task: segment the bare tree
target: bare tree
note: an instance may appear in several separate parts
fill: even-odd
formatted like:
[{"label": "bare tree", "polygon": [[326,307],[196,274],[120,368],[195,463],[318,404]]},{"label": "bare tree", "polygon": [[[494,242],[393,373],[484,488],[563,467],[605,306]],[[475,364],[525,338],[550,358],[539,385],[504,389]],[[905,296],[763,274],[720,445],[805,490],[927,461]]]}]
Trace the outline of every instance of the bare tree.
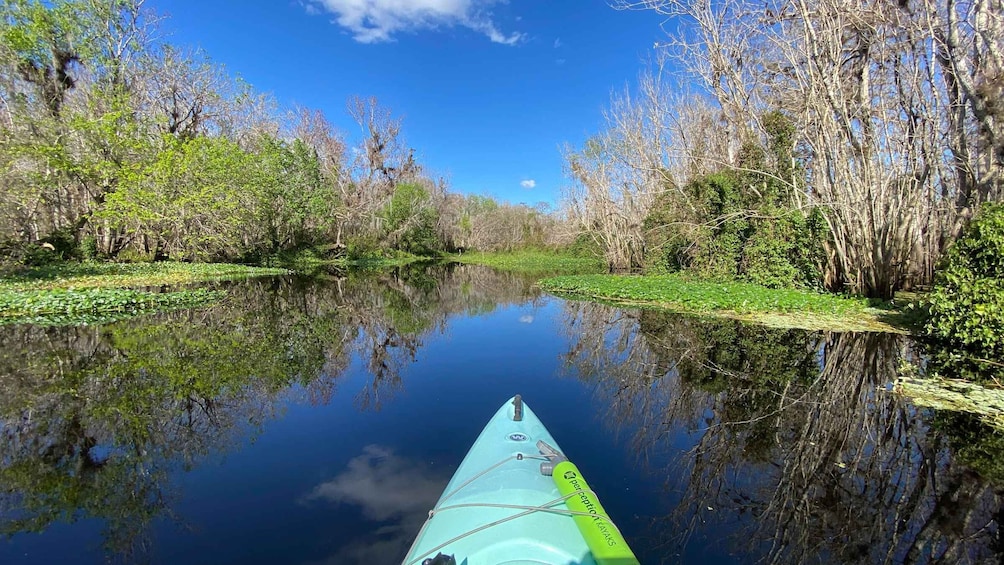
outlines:
[{"label": "bare tree", "polygon": [[978,202],[995,197],[1000,192],[1000,117],[994,93],[1001,88],[1001,45],[1004,38],[1000,2],[843,2],[834,0],[748,1],[617,0],[617,8],[654,10],[681,24],[680,30],[670,33],[666,47],[713,94],[732,132],[764,132],[759,120],[768,110],[780,110],[797,120],[798,141],[805,149],[809,204],[826,206],[831,235],[828,285],[886,298],[912,279],[927,281],[945,240]]},{"label": "bare tree", "polygon": [[229,80],[223,73],[223,68],[213,64],[202,52],[185,53],[165,44],[154,57],[143,69],[147,71],[143,87],[150,106],[151,117],[158,121],[164,132],[183,139],[191,139],[197,135],[209,133],[215,119],[220,117],[225,109],[223,95],[226,91]]},{"label": "bare tree", "polygon": [[602,132],[589,139],[581,150],[564,149],[566,172],[574,183],[566,191],[564,203],[565,213],[581,233],[590,234],[605,252],[610,270],[631,270],[641,267],[646,250],[644,221],[656,197],[670,191],[675,194],[681,211],[680,223],[692,222],[694,207],[682,189],[690,179],[734,163],[735,139],[719,126],[716,114],[720,113],[701,96],[688,96],[683,89],[673,87],[667,68],[668,58],[659,56],[650,69],[640,76],[636,95],[627,90],[612,97],[609,109],[604,112],[606,127]]}]

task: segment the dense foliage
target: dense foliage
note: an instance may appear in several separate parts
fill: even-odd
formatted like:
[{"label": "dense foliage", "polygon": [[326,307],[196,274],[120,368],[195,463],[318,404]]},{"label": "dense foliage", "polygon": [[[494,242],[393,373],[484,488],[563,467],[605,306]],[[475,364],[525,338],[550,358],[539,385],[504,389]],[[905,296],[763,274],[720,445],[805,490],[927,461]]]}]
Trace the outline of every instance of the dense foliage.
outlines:
[{"label": "dense foliage", "polygon": [[942,266],[938,273],[934,289],[929,298],[930,319],[925,327],[928,335],[949,345],[989,359],[1004,359],[1004,204],[985,204],[981,211],[947,253]]},{"label": "dense foliage", "polygon": [[791,119],[778,111],[761,117],[767,134],[764,148],[750,140],[744,144],[736,166],[694,177],[679,190],[670,187],[659,194],[644,220],[647,269],[656,273],[688,271],[706,279],[748,281],[771,288],[821,287],[828,229],[819,207],[804,209],[795,206],[794,193],[802,188],[800,167],[792,154],[793,125]]},{"label": "dense foliage", "polygon": [[737,280],[751,282],[770,288],[821,287],[821,265],[824,259],[823,243],[827,232],[821,213],[814,207],[807,217],[799,210],[782,207],[772,202],[754,202],[751,194],[740,190],[745,175],[723,172],[700,177],[687,184],[682,191],[695,203],[689,222],[681,223],[673,219],[678,215],[678,193],[666,191],[656,201],[645,220],[647,239],[647,269],[654,273],[689,271],[703,278],[714,280]]}]

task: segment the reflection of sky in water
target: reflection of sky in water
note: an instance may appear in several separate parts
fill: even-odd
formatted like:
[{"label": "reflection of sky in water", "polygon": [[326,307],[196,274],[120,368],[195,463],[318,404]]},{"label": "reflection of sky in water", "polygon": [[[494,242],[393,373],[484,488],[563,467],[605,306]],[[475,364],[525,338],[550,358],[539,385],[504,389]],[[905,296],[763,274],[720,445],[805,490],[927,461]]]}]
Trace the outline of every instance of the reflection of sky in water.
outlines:
[{"label": "reflection of sky in water", "polygon": [[399,563],[451,477],[445,472],[436,473],[422,462],[396,455],[388,448],[367,444],[362,454],[350,460],[345,471],[317,486],[305,499],[305,503],[329,503],[337,507],[356,506],[364,519],[374,522],[390,522],[377,525],[372,534],[350,542],[329,558],[314,563],[374,564]]},{"label": "reflection of sky in water", "polygon": [[[585,475],[643,562],[797,562],[802,557],[840,562],[866,561],[884,551],[902,561],[910,544],[941,551],[951,542],[956,556],[984,557],[997,526],[980,521],[999,499],[989,483],[953,460],[951,428],[967,430],[968,423],[941,419],[937,431],[896,397],[874,391],[894,373],[902,344],[890,336],[807,334],[539,297],[526,280],[465,267],[437,285],[409,285],[408,277],[283,286],[269,282],[245,282],[231,304],[168,323],[153,316],[120,328],[118,342],[106,342],[114,328],[69,328],[22,335],[17,327],[0,328],[0,344],[12,375],[28,365],[23,359],[66,358],[64,366],[93,364],[88,390],[78,395],[77,382],[62,396],[34,403],[31,422],[46,421],[40,407],[71,410],[65,436],[86,446],[86,431],[99,441],[87,451],[98,464],[78,474],[79,466],[49,467],[40,450],[0,442],[1,455],[25,461],[19,471],[50,470],[22,478],[41,511],[58,513],[42,534],[18,533],[0,544],[0,563],[100,563],[111,561],[200,564],[241,563],[398,563],[453,472],[491,414],[510,396],[520,392]],[[144,402],[171,380],[158,373],[120,371],[115,388],[102,389],[105,359],[132,364],[143,351],[123,349],[149,335],[164,336],[146,345],[152,367],[180,367],[179,376],[225,372],[235,366],[273,380],[237,380],[237,393],[223,392],[210,403],[182,388],[163,395],[197,417],[189,429],[188,413],[134,428],[160,435],[160,444],[110,447],[123,432],[100,418],[117,417],[117,395],[128,391]],[[145,511],[152,522],[140,525],[142,555],[117,557],[104,551],[109,522],[140,523]],[[138,497],[108,471],[135,453],[134,484],[152,486],[149,506],[117,507]],[[14,514],[16,501],[0,486],[0,524]],[[313,373],[289,359],[311,359],[312,344],[326,348]],[[6,380],[13,392],[33,399],[32,378]],[[203,406],[212,407],[212,418],[199,417]],[[374,366],[386,369],[382,380],[374,376]],[[305,380],[280,381],[288,373]],[[70,506],[58,506],[62,492]]]}]

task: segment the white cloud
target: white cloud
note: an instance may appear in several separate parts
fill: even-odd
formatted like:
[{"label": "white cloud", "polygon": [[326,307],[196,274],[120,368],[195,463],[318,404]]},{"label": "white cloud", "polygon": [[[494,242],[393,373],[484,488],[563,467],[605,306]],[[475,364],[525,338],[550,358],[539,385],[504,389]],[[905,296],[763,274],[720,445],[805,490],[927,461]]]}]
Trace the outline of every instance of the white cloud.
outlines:
[{"label": "white cloud", "polygon": [[521,323],[532,324],[534,320],[534,316],[530,315],[524,315],[519,318],[519,322]]},{"label": "white cloud", "polygon": [[467,27],[485,35],[493,42],[512,46],[524,40],[525,34],[516,32],[507,35],[497,28],[487,8],[503,0],[310,0],[309,6],[314,6],[334,15],[334,22],[351,32],[355,40],[362,43],[373,43],[393,41],[396,33],[453,26]]},{"label": "white cloud", "polygon": [[558,65],[563,65],[566,63],[566,59],[562,59],[556,59],[555,62]]},{"label": "white cloud", "polygon": [[562,40],[561,42],[560,38],[557,38],[554,40],[553,47],[557,49],[563,46]]},{"label": "white cloud", "polygon": [[521,180],[520,184],[523,188],[530,189],[535,188],[536,184],[536,181],[532,179],[527,179],[522,181]]},{"label": "white cloud", "polygon": [[308,15],[318,15],[321,13],[317,6],[314,4],[301,1],[299,3],[305,10]]},{"label": "white cloud", "polygon": [[362,454],[350,460],[345,471],[315,487],[304,501],[310,501],[319,499],[338,504],[354,504],[360,506],[364,516],[370,520],[383,521],[415,512],[424,512],[433,506],[445,485],[446,480],[435,474],[420,462],[397,456],[391,449],[377,445],[367,445]]},{"label": "white cloud", "polygon": [[446,470],[434,470],[423,462],[394,454],[391,449],[376,445],[365,446],[362,454],[351,459],[344,471],[315,487],[311,493],[301,498],[300,502],[306,504],[324,501],[337,505],[356,506],[365,520],[384,523],[372,534],[358,537],[337,549],[333,555],[313,563],[329,565],[390,563],[388,556],[405,554],[449,480]]}]

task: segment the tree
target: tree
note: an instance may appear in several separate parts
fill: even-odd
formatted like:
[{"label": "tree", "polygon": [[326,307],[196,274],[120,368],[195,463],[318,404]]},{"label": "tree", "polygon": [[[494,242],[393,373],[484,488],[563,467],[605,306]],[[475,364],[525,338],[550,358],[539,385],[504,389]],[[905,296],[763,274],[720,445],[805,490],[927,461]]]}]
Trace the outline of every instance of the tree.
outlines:
[{"label": "tree", "polygon": [[[95,209],[100,207],[105,197],[116,188],[120,172],[132,166],[138,142],[144,133],[142,120],[133,112],[129,68],[146,41],[145,22],[140,13],[141,3],[127,0],[109,2],[60,0],[49,4],[32,0],[15,0],[0,7],[0,99],[4,100],[10,120],[0,141],[0,157],[13,174],[0,182],[0,194],[12,205],[2,227],[7,237],[33,242],[45,238],[78,243]],[[115,234],[101,233],[106,242],[115,238]]]},{"label": "tree", "polygon": [[244,196],[246,216],[242,217],[241,225],[244,252],[257,255],[273,254],[319,242],[326,236],[332,221],[329,210],[335,188],[322,176],[321,167],[315,152],[299,139],[287,142],[264,135],[250,155],[253,162],[248,171],[250,175]]},{"label": "tree", "polygon": [[677,230],[687,226],[696,227],[696,207],[684,188],[692,179],[736,164],[730,156],[732,139],[719,125],[715,110],[700,96],[688,96],[672,89],[664,58],[659,58],[650,69],[641,75],[637,95],[628,91],[614,96],[605,115],[606,129],[588,140],[580,150],[566,148],[564,152],[566,172],[573,182],[564,195],[564,213],[579,233],[592,237],[604,251],[610,270],[637,270],[644,265],[649,230],[661,228],[644,224],[653,203],[660,198],[664,211],[674,210],[662,219]]},{"label": "tree", "polygon": [[247,208],[241,198],[247,193],[254,160],[234,143],[222,138],[199,137],[186,141],[169,138],[166,146],[153,161],[123,180],[120,189],[109,196],[99,216],[115,226],[146,237],[145,250],[157,258],[171,258],[181,260],[206,260],[237,257],[244,248],[239,228]]},{"label": "tree", "polygon": [[827,282],[832,289],[844,288],[867,295],[887,297],[910,281],[928,281],[943,244],[974,204],[1000,196],[999,119],[991,99],[1000,85],[997,80],[1004,29],[989,2],[975,2],[965,11],[953,1],[875,3],[828,0],[760,2],[741,0],[688,2],[672,0],[619,0],[618,7],[654,10],[681,21],[680,33],[670,36],[667,49],[712,93],[732,133],[740,140],[746,130],[762,140],[767,132],[762,117],[780,109],[796,121],[794,144],[805,152],[806,192],[794,194],[795,200],[823,207],[832,238],[828,245]]},{"label": "tree", "polygon": [[392,247],[413,253],[427,254],[442,249],[436,237],[435,227],[436,221],[436,211],[431,205],[429,192],[420,185],[412,183],[404,183],[396,186],[392,197],[381,212],[382,223],[387,233],[386,239]]},{"label": "tree", "polygon": [[144,84],[140,85],[151,107],[152,118],[159,122],[159,129],[165,133],[187,139],[210,133],[215,119],[220,118],[225,109],[224,94],[228,81],[221,68],[215,65],[202,52],[184,53],[169,45],[162,45],[156,53],[144,62]]}]

